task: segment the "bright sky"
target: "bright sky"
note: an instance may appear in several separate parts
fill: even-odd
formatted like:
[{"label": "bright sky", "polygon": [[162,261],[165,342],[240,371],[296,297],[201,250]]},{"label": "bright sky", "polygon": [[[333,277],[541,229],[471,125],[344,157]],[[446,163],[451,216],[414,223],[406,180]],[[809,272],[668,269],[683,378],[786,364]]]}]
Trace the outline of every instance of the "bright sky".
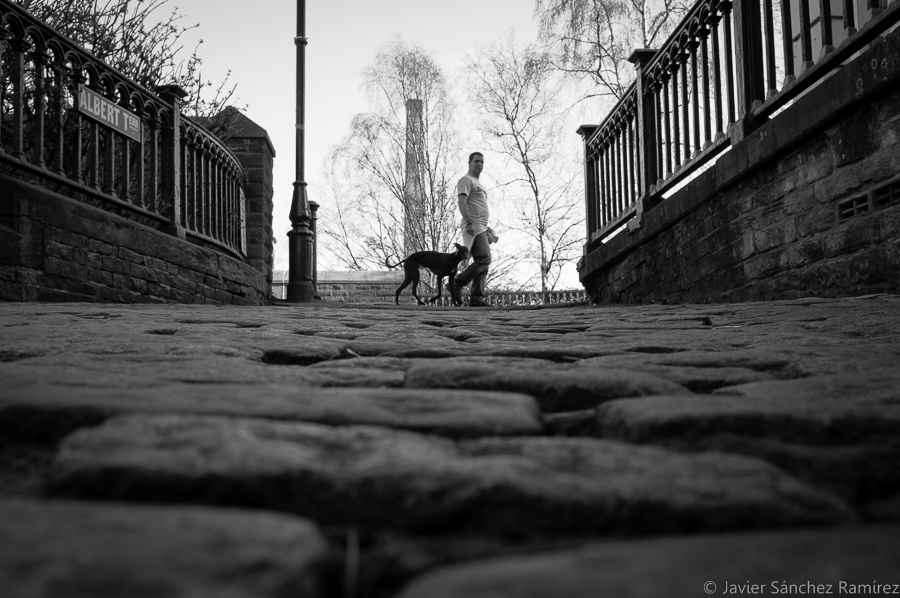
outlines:
[{"label": "bright sky", "polygon": [[[306,34],[309,41],[306,53],[306,147],[305,172],[309,199],[324,204],[322,164],[327,151],[347,134],[352,117],[368,108],[366,95],[361,88],[361,71],[368,65],[378,47],[399,35],[406,41],[424,46],[451,78],[462,70],[464,53],[492,42],[514,27],[519,42],[535,41],[538,30],[533,20],[533,0],[455,0],[451,3],[429,0],[307,0]],[[241,105],[247,104],[246,115],[268,131],[277,153],[274,176],[275,208],[276,268],[286,269],[288,218],[295,167],[295,45],[297,0],[170,0],[168,6],[185,15],[183,25],[199,23],[198,36],[204,40],[199,53],[204,62],[204,76],[218,83],[230,69],[232,81],[238,84],[236,94]],[[465,173],[465,163],[460,163],[460,177]],[[187,43],[185,50],[191,51],[193,42]],[[573,130],[572,143],[579,141]]]},{"label": "bright sky", "polygon": [[[322,182],[322,163],[327,151],[347,133],[352,116],[367,109],[367,99],[361,88],[361,74],[380,45],[399,35],[428,49],[450,76],[461,67],[463,54],[477,45],[485,45],[513,26],[520,40],[534,40],[537,32],[532,20],[533,0],[457,0],[448,3],[429,0],[307,0],[306,34],[309,41],[306,53],[306,179],[309,199],[323,203],[316,189]],[[229,70],[241,104],[247,104],[247,116],[267,130],[276,149],[275,170],[275,233],[281,250],[285,245],[295,164],[295,70],[296,0],[169,0],[168,6],[185,15],[182,25],[199,23],[198,35],[204,40],[199,53],[204,62],[204,76],[219,82]]]}]

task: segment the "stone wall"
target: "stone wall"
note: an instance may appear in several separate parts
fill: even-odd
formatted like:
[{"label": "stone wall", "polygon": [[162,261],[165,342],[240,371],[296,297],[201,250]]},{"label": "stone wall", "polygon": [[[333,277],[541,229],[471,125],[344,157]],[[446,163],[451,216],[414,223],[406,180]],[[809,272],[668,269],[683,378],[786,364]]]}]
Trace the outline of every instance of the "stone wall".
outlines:
[{"label": "stone wall", "polygon": [[642,214],[639,221],[584,257],[579,269],[584,287],[600,301],[612,303],[725,302],[811,296],[849,296],[880,292],[900,293],[900,142],[900,31],[895,31],[722,156],[716,164],[678,192]]},{"label": "stone wall", "polygon": [[80,301],[204,303],[258,305],[266,303],[269,288],[264,275],[246,263],[103,210],[62,196],[56,193],[0,175],[0,299],[16,301]]},{"label": "stone wall", "polygon": [[[383,272],[365,271],[318,271],[317,276],[317,294],[322,300],[349,303],[393,303],[396,291],[404,277],[403,271],[387,271]],[[288,277],[288,270],[277,270],[271,290],[276,298],[284,299]],[[407,287],[401,295],[401,304],[416,304],[411,292],[411,287]],[[420,282],[420,291],[424,288]]]}]

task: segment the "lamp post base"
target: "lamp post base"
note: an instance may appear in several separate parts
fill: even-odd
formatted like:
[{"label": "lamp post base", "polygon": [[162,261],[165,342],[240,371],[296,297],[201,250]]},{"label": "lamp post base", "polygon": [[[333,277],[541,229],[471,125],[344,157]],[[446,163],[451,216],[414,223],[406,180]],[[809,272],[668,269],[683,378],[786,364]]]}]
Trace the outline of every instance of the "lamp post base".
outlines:
[{"label": "lamp post base", "polygon": [[314,239],[313,234],[308,227],[307,223],[304,219],[292,231],[288,232],[289,242],[289,279],[286,298],[290,302],[309,302],[313,300],[314,292],[313,254],[314,248]]},{"label": "lamp post base", "polygon": [[310,302],[314,300],[312,285],[310,282],[301,282],[299,283],[288,283],[287,290],[287,294],[286,298],[288,302],[297,303]]}]

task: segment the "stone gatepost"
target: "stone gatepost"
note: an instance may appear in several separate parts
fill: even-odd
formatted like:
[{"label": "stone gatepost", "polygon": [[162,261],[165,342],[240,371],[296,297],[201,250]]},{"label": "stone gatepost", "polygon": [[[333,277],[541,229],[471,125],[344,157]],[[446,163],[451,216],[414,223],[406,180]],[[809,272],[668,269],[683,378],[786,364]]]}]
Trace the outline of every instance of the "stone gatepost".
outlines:
[{"label": "stone gatepost", "polygon": [[227,117],[232,123],[229,127],[234,131],[228,138],[226,142],[239,160],[244,171],[244,191],[246,200],[247,254],[248,262],[266,277],[268,288],[271,288],[273,276],[274,249],[272,224],[273,220],[273,166],[276,152],[266,131],[246,116],[233,108],[226,108],[235,112]]}]

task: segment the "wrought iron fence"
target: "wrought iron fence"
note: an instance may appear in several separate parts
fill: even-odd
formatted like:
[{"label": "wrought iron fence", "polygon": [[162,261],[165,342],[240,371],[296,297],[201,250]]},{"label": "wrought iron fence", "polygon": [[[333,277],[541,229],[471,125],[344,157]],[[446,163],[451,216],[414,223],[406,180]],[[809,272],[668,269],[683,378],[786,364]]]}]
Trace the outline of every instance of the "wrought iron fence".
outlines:
[{"label": "wrought iron fence", "polygon": [[841,64],[900,21],[900,0],[698,0],[660,50],[636,50],[630,59],[638,71],[635,81],[599,126],[586,125],[578,129],[584,141],[587,242],[588,251],[633,217],[641,200],[656,200],[767,121],[777,117],[777,112],[837,69]]},{"label": "wrought iron fence", "polygon": [[246,256],[242,199],[243,171],[237,159],[224,143],[197,122],[181,114],[182,90],[168,86],[152,91],[132,81],[14,3],[0,0],[0,164],[5,172],[169,232],[201,242],[240,257]]}]

